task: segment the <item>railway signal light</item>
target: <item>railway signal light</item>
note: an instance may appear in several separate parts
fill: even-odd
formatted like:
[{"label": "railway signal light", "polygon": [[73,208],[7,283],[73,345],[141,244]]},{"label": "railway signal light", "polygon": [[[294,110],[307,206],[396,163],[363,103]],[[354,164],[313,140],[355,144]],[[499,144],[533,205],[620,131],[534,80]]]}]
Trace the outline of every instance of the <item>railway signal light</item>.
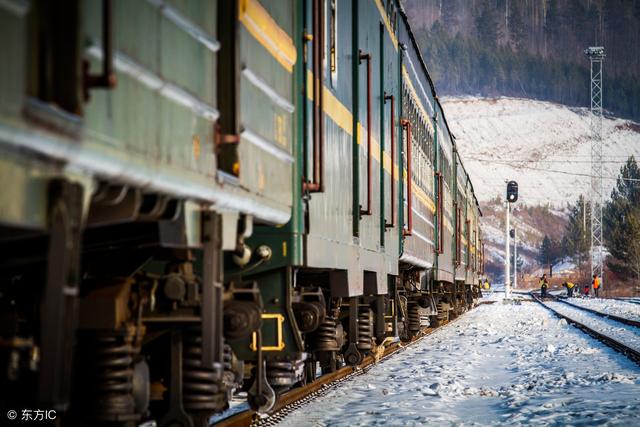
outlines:
[{"label": "railway signal light", "polygon": [[507,200],[509,203],[513,203],[517,201],[518,197],[518,185],[516,181],[509,181],[507,184]]}]

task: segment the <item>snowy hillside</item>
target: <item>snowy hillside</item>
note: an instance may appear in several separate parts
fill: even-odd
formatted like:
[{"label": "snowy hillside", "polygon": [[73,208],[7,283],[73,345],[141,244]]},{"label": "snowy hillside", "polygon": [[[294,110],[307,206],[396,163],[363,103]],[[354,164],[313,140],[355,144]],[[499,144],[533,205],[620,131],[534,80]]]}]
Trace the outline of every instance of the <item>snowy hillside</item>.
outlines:
[{"label": "snowy hillside", "polygon": [[[518,230],[520,245],[519,253],[527,267],[537,271],[536,252],[544,234],[556,239],[561,238],[566,224],[567,202],[574,203],[580,194],[588,195],[590,183],[590,113],[585,109],[577,109],[542,101],[510,98],[487,99],[469,98],[446,98],[442,100],[449,124],[456,139],[465,166],[471,177],[477,195],[483,207],[483,234],[486,242],[487,260],[496,267],[504,264],[504,207],[489,200],[504,196],[506,179],[515,179],[519,184],[519,200],[514,207],[513,223]],[[631,153],[640,159],[640,125],[626,120],[605,119],[603,124],[605,185],[609,194],[621,167]],[[529,207],[550,204],[550,209],[544,212]]]},{"label": "snowy hillside", "polygon": [[[518,249],[518,256],[523,262],[523,270],[537,275],[538,265],[536,260],[539,246],[544,236],[548,235],[556,239],[562,236],[566,227],[567,217],[567,209],[550,209],[545,206],[526,206],[517,203],[512,210],[511,227],[517,229]],[[482,224],[483,238],[486,244],[485,253],[487,260],[487,271],[494,280],[502,275],[504,259],[505,219],[504,207],[494,200],[490,202],[481,202],[481,208],[483,213]],[[568,268],[568,266],[558,266],[554,271]]]},{"label": "snowy hillside", "polygon": [[[529,205],[551,203],[561,206],[565,201],[574,202],[580,193],[588,194],[590,182],[590,115],[587,109],[578,109],[552,103],[532,100],[511,98],[486,99],[472,98],[446,98],[442,100],[448,122],[457,141],[464,164],[470,175],[480,201],[486,201],[505,192],[505,179],[516,179],[520,188],[520,201]],[[626,120],[605,118],[603,126],[605,183],[608,194],[624,161],[632,154],[640,159],[640,125]]]}]

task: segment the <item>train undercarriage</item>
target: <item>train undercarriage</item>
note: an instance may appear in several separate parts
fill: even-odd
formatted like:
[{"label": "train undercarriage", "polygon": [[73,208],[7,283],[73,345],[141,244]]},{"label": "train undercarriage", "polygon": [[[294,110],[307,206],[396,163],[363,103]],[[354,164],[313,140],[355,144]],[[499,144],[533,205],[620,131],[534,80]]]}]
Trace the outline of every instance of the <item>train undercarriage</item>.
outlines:
[{"label": "train undercarriage", "polygon": [[[94,193],[86,210],[81,187],[67,182],[54,182],[48,234],[3,229],[0,304],[1,325],[0,360],[4,373],[0,378],[2,391],[2,407],[46,406],[59,411],[65,425],[135,425],[152,418],[160,425],[207,425],[211,416],[225,409],[233,392],[245,391],[252,407],[267,412],[279,394],[346,365],[358,365],[365,356],[380,354],[385,345],[394,340],[411,340],[427,327],[439,325],[464,313],[476,303],[478,297],[467,284],[434,282],[424,270],[402,269],[399,276],[387,276],[387,294],[336,298],[331,295],[331,271],[288,268],[251,275],[231,272],[223,277],[223,247],[229,247],[228,256],[234,260],[238,273],[250,269],[249,260],[268,260],[269,247],[248,248],[243,241],[250,234],[248,218],[233,218],[233,243],[226,242],[221,228],[230,226],[223,217],[156,194],[144,194],[131,188],[106,186]],[[203,231],[194,239],[193,230]]]}]

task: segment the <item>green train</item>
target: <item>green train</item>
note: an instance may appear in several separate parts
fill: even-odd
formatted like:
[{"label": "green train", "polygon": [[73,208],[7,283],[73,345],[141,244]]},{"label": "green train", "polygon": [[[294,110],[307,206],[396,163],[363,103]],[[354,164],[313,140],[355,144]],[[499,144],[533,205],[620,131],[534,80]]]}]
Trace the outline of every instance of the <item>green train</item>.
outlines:
[{"label": "green train", "polygon": [[7,0],[0,2],[0,298],[0,408],[51,408],[62,425],[208,425],[212,415],[225,410],[234,391],[246,391],[251,407],[267,412],[282,392],[346,365],[355,365],[395,340],[410,340],[426,328],[460,315],[476,303],[483,269],[483,245],[479,225],[480,209],[433,85],[399,0],[94,0],[44,1]]}]

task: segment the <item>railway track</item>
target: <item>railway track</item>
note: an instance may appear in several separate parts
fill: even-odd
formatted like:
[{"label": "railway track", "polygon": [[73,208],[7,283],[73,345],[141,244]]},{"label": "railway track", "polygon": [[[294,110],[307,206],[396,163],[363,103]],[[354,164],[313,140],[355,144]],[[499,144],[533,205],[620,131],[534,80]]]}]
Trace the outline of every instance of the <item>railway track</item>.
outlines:
[{"label": "railway track", "polygon": [[575,308],[592,313],[601,317],[616,321],[630,326],[639,327],[640,329],[640,321],[631,319],[602,312],[597,310],[582,306],[574,304],[564,299],[560,298],[556,298],[555,300],[563,303]]},{"label": "railway track", "polygon": [[632,304],[636,304],[640,305],[640,300],[633,299],[621,298],[615,298],[615,300],[617,300],[630,303]]},{"label": "railway track", "polygon": [[384,348],[381,354],[366,356],[360,365],[354,367],[348,366],[339,369],[332,373],[324,375],[316,379],[313,383],[293,389],[280,396],[273,410],[268,414],[260,414],[250,409],[235,414],[213,424],[220,427],[232,427],[269,426],[274,425],[283,420],[288,414],[318,397],[322,396],[342,383],[355,377],[366,373],[378,363],[411,346],[443,327],[451,324],[461,317],[460,316],[450,321],[447,321],[436,327],[427,327],[418,336],[407,342],[395,342]]},{"label": "railway track", "polygon": [[[606,345],[624,355],[637,364],[640,365],[640,351],[618,340],[600,332],[560,312],[546,304],[538,295],[531,292],[532,298],[559,318],[565,319],[569,323]],[[569,303],[567,304],[578,309],[585,309]],[[554,300],[559,300],[555,296]],[[585,310],[591,312],[595,310]],[[603,314],[605,313],[597,312]],[[605,315],[604,317],[609,317]]]}]

